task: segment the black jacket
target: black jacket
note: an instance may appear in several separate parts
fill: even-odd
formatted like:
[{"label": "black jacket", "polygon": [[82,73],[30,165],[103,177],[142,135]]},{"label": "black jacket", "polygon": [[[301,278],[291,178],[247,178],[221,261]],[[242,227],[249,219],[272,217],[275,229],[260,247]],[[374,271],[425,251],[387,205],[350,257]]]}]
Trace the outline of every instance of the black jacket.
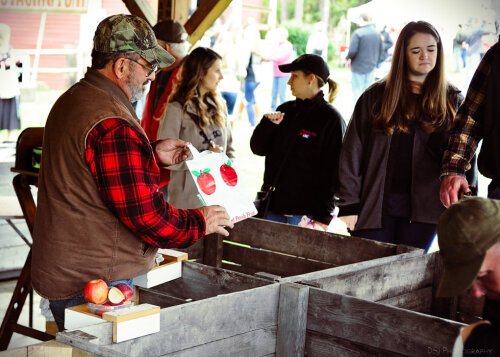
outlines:
[{"label": "black jacket", "polygon": [[[359,215],[355,230],[382,228],[382,217],[388,160],[392,136],[372,130],[373,116],[373,107],[384,91],[384,83],[375,83],[363,93],[357,103],[343,142],[339,169],[340,189],[338,193],[340,209],[340,215]],[[428,134],[416,127],[413,141],[410,197],[411,203],[411,220],[423,223],[437,224],[438,218],[445,209],[439,199],[441,160],[450,135],[446,132]],[[456,110],[463,98],[456,88],[449,86],[448,94],[452,99]],[[469,182],[474,182],[477,171],[474,160],[468,174]]]},{"label": "black jacket", "polygon": [[277,110],[285,114],[282,122],[277,126],[264,117],[254,130],[250,143],[253,153],[260,156],[266,156],[264,178],[262,191],[272,185],[274,178],[285,158],[285,162],[270,203],[270,211],[281,214],[297,214],[312,215],[315,220],[325,223],[330,222],[333,205],[334,193],[338,185],[338,163],[342,140],[346,125],[339,112],[331,105],[324,100],[322,91],[313,99],[288,101],[279,106]]}]

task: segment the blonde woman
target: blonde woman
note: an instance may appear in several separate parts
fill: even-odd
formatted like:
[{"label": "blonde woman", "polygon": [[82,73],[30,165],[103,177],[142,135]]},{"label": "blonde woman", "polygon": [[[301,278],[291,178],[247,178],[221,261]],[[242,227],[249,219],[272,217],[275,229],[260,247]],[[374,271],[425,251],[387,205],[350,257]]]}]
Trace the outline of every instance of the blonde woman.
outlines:
[{"label": "blonde woman", "polygon": [[[223,77],[221,70],[221,57],[214,51],[208,48],[200,47],[192,51],[185,59],[180,72],[180,78],[171,96],[158,132],[158,139],[167,138],[178,138],[189,142],[199,151],[210,150],[218,152],[225,151],[229,158],[234,159],[234,154],[230,130],[227,124],[227,112],[225,103],[216,88]],[[185,209],[199,207],[200,203],[197,197],[197,189],[187,170],[185,163],[168,168],[172,170],[171,180],[168,186],[168,202],[176,207]]]}]

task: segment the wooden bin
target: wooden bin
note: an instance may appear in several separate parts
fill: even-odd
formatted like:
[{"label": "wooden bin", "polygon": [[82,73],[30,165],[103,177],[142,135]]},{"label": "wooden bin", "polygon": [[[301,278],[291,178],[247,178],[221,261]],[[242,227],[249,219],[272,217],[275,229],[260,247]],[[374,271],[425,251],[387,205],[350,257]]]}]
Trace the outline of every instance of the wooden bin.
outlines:
[{"label": "wooden bin", "polygon": [[436,317],[335,293],[294,283],[277,283],[162,309],[160,332],[120,343],[112,344],[112,324],[107,322],[82,328],[78,330],[67,330],[57,335],[57,340],[100,356],[249,356],[416,356],[448,354],[462,324]]},{"label": "wooden bin", "polygon": [[332,268],[361,262],[370,261],[367,265],[379,264],[407,257],[422,255],[425,251],[413,247],[383,243],[365,239],[340,235],[284,224],[252,218],[236,223],[228,238],[217,235],[208,236],[188,249],[189,258],[210,266],[220,267],[250,275],[254,275],[277,281],[294,281],[296,276]]},{"label": "wooden bin", "polygon": [[442,275],[443,267],[439,252],[408,258],[367,267],[361,265],[353,266],[348,269],[332,269],[300,277],[296,277],[295,281],[327,291],[373,301],[414,311],[433,315],[468,323],[476,321],[482,314],[484,299],[474,299],[465,293],[457,298],[435,298],[436,292]]}]

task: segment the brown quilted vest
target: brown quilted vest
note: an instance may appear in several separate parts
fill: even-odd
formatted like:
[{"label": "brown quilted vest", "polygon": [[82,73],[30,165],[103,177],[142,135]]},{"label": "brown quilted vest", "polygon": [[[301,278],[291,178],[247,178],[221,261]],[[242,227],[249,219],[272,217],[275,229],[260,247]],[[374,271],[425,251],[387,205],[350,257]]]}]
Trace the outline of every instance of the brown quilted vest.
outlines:
[{"label": "brown quilted vest", "polygon": [[101,278],[108,282],[132,278],[152,269],[157,249],[148,245],[118,220],[116,216],[106,207],[100,197],[93,177],[85,160],[86,137],[97,123],[108,118],[121,118],[140,130],[147,139],[138,121],[134,110],[123,91],[110,80],[92,69],[88,69],[84,78],[69,89],[57,100],[50,113],[46,124],[43,145],[43,151],[39,182],[37,210],[33,240],[31,276],[34,288],[40,295],[52,300],[66,299],[82,293],[86,282],[93,279]]}]

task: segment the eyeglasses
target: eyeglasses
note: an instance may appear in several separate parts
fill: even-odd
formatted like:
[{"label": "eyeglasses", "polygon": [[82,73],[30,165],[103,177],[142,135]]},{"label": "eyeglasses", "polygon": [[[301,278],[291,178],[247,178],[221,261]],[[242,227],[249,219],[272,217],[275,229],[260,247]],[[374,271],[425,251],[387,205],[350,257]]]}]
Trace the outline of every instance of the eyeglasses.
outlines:
[{"label": "eyeglasses", "polygon": [[134,62],[138,64],[148,71],[146,77],[152,76],[150,75],[154,73],[155,73],[159,70],[158,66],[154,65],[152,68],[150,65],[146,65],[137,61],[133,59],[128,58],[129,60]]}]

